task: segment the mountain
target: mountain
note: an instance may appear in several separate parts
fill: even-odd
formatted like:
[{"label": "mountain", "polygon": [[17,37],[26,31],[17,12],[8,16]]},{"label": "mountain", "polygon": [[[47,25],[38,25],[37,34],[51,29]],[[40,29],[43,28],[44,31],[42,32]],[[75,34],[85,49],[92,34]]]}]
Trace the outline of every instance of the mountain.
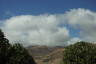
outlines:
[{"label": "mountain", "polygon": [[35,46],[31,46],[27,47],[27,51],[28,50],[30,55],[32,55],[34,59],[37,63],[38,64],[60,64],[60,62],[62,62],[63,55],[62,57],[64,49],[64,47],[62,46],[55,46],[51,47],[47,46],[41,46],[37,45]]}]

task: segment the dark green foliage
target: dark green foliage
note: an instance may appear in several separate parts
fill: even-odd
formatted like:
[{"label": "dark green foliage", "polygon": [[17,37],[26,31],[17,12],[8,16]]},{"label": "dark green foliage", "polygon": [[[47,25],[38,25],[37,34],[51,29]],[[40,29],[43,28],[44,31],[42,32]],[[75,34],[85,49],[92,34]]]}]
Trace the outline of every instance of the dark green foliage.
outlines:
[{"label": "dark green foliage", "polygon": [[8,49],[10,45],[9,42],[5,37],[2,31],[0,29],[0,64],[6,64],[7,58],[6,58],[8,53],[7,52]]},{"label": "dark green foliage", "polygon": [[96,45],[91,43],[80,41],[82,42],[77,42],[76,44],[72,45],[69,46],[65,48],[63,62],[64,60],[64,64],[96,64]]},{"label": "dark green foliage", "polygon": [[0,29],[0,64],[36,64],[33,59],[32,56],[29,55],[27,51],[23,46],[19,44],[15,44],[13,45],[9,44],[9,43],[8,39],[5,38],[3,33]]},{"label": "dark green foliage", "polygon": [[22,47],[19,43],[15,44],[11,47],[10,52],[11,53],[13,54],[9,54],[9,61],[6,63],[11,64],[35,64],[34,60],[33,59],[28,53],[26,49]]}]

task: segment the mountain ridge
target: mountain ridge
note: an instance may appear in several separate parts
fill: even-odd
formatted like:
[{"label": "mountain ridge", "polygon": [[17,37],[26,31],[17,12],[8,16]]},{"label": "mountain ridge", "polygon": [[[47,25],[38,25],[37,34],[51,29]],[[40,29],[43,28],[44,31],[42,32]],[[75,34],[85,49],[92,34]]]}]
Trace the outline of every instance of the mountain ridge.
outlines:
[{"label": "mountain ridge", "polygon": [[45,63],[50,64],[59,64],[62,60],[63,57],[62,56],[64,51],[64,47],[62,46],[42,46],[37,45],[33,46],[30,46],[26,48],[28,51],[30,55],[32,55],[37,64],[47,64]]}]

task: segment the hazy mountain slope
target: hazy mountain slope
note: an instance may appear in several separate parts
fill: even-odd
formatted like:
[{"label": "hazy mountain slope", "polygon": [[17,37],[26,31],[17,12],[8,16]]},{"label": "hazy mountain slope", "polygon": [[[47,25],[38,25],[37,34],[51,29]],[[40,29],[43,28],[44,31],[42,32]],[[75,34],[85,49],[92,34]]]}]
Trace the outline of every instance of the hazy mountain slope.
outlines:
[{"label": "hazy mountain slope", "polygon": [[45,63],[50,64],[60,64],[61,60],[62,62],[62,57],[64,49],[64,47],[58,46],[53,47],[43,46],[31,46],[27,47],[27,48],[29,52],[34,58],[37,63],[38,64],[47,64]]}]

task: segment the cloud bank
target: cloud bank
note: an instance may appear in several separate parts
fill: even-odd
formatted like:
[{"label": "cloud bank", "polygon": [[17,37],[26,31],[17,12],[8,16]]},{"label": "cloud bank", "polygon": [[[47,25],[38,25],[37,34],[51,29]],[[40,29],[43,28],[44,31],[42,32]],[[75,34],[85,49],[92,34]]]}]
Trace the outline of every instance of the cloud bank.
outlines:
[{"label": "cloud bank", "polygon": [[[4,31],[6,36],[10,41],[12,43],[13,43],[17,41],[18,41],[24,45],[26,46],[27,45],[46,45],[51,46],[64,45],[68,45],[81,40],[90,41],[96,41],[96,33],[95,35],[96,31],[96,12],[91,11],[89,10],[78,8],[80,9],[72,9],[69,11],[64,12],[66,13],[58,14],[43,14],[35,16],[36,15],[25,15],[15,16],[8,19],[6,19],[3,21],[3,25],[1,26],[3,30]],[[68,28],[69,26],[74,29],[77,30],[79,30],[78,37],[74,36],[71,36],[71,29]]]}]

